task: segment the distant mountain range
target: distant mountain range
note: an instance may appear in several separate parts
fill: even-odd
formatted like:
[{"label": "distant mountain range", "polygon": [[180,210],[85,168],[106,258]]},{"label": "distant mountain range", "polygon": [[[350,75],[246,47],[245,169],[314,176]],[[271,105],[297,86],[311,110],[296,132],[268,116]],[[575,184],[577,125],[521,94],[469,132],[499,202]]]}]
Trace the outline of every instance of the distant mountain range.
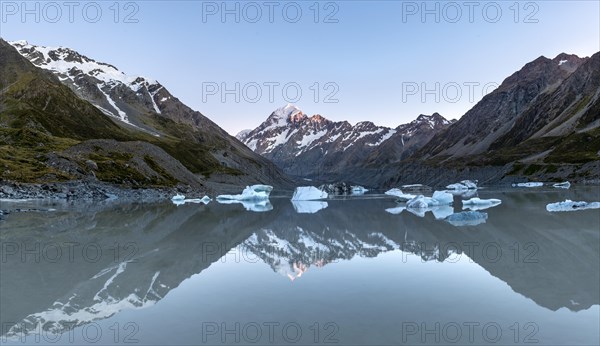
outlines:
[{"label": "distant mountain range", "polygon": [[298,108],[289,104],[287,106],[277,109],[260,125],[255,129],[240,132],[236,137],[251,149],[272,161],[290,175],[306,178],[351,179],[359,174],[362,167],[368,163],[381,165],[397,162],[408,157],[416,150],[420,148],[437,133],[443,130],[456,121],[449,121],[437,113],[430,115],[420,115],[412,122],[393,128],[378,126],[368,121],[360,122],[353,126],[347,121],[334,122],[319,115],[307,116]]},{"label": "distant mountain range", "polygon": [[104,181],[134,187],[190,186],[200,188],[264,183],[290,189],[302,178],[319,182],[345,181],[372,187],[385,187],[416,183],[442,185],[464,179],[476,179],[488,184],[527,180],[549,180],[597,181],[600,173],[600,53],[584,58],[562,53],[553,59],[537,58],[509,77],[457,121],[445,119],[441,114],[420,115],[412,122],[391,129],[365,121],[352,125],[346,121],[332,121],[318,114],[309,117],[293,104],[276,110],[255,129],[243,131],[234,138],[202,114],[186,106],[157,81],[142,76],[128,76],[112,65],[96,61],[68,48],[50,48],[19,41],[8,43],[0,39],[0,145],[3,149],[0,159],[0,179],[24,182],[40,182],[88,179]]},{"label": "distant mountain range", "polygon": [[353,126],[346,122],[332,122],[319,115],[308,117],[297,108],[291,105],[278,109],[255,129],[241,132],[236,136],[251,149],[272,161],[289,174],[323,181],[344,180],[375,187],[394,186],[403,183],[445,184],[462,179],[475,178],[487,183],[528,179],[559,180],[598,180],[600,173],[600,52],[585,58],[563,53],[552,59],[541,57],[525,65],[522,69],[505,79],[499,87],[486,96],[457,121],[449,121],[436,113],[430,116],[422,115],[412,122],[393,129],[362,122]]},{"label": "distant mountain range", "polygon": [[247,148],[202,114],[187,107],[158,82],[144,77],[126,75],[111,65],[96,61],[68,48],[53,48],[31,45],[25,41],[7,42],[0,39],[0,93],[2,100],[0,107],[0,144],[7,149],[0,158],[0,166],[4,167],[0,178],[20,181],[33,182],[91,178],[137,187],[188,185],[199,188],[209,183],[225,183],[239,185],[262,182],[278,186],[290,186],[290,182],[284,174],[270,162]]}]

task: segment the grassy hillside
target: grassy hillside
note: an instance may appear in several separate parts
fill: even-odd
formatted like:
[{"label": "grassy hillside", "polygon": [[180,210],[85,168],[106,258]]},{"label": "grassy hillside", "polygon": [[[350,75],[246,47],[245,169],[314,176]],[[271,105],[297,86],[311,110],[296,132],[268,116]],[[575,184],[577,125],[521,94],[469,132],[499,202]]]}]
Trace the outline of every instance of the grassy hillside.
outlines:
[{"label": "grassy hillside", "polygon": [[[162,160],[153,156],[157,151],[150,147],[143,148],[152,152],[137,154],[152,168],[154,178],[147,177],[147,173],[139,172],[133,162],[136,156],[110,155],[105,152],[88,152],[82,148],[79,153],[67,155],[61,154],[72,147],[93,139],[111,139],[120,142],[143,141],[161,148],[193,173],[209,176],[214,173],[241,174],[236,170],[222,166],[208,151],[224,144],[216,141],[200,145],[193,131],[188,127],[164,118],[155,120],[165,135],[160,137],[120,126],[90,103],[79,98],[53,75],[34,66],[5,42],[0,40],[0,147],[0,178],[25,182],[70,180],[92,173],[88,166],[96,167],[93,173],[98,179],[117,183],[135,180],[134,186],[171,186],[180,181],[201,184],[201,176],[191,182],[189,172],[182,175],[166,171],[155,163]],[[69,170],[60,165],[49,164],[49,156],[57,156],[70,162]],[[89,159],[95,164],[85,164]]]}]

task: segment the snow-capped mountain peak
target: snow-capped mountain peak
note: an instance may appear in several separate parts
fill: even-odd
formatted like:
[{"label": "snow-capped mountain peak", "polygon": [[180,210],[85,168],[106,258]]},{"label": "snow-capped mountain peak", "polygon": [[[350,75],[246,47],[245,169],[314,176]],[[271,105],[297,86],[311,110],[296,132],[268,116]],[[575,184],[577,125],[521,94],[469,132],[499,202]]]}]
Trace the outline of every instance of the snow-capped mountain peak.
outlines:
[{"label": "snow-capped mountain peak", "polygon": [[272,113],[272,116],[284,119],[290,119],[298,114],[303,114],[302,110],[292,104],[286,104],[288,105],[279,108]]},{"label": "snow-capped mountain peak", "polygon": [[63,47],[49,47],[33,45],[24,40],[8,42],[14,47],[23,55],[36,65],[45,69],[52,70],[63,77],[72,79],[76,77],[78,71],[94,77],[99,80],[105,83],[109,83],[120,82],[138,90],[143,85],[159,84],[156,80],[149,79],[142,76],[129,76],[122,72],[112,65],[96,61],[69,48]]},{"label": "snow-capped mountain peak", "polygon": [[128,75],[112,65],[97,61],[66,47],[50,47],[33,45],[24,40],[9,42],[18,52],[36,66],[54,73],[62,83],[68,86],[80,97],[89,101],[102,112],[123,122],[137,127],[153,134],[159,135],[146,127],[143,121],[139,121],[139,117],[149,113],[161,114],[161,109],[166,108],[172,96],[158,81],[141,76]]},{"label": "snow-capped mountain peak", "polygon": [[237,133],[235,136],[238,140],[241,140],[247,136],[252,130],[250,129],[246,129]]},{"label": "snow-capped mountain peak", "polygon": [[308,117],[299,108],[289,104],[276,110],[260,125],[256,129],[239,133],[237,138],[254,151],[273,161],[289,173],[293,175],[305,175],[307,170],[319,170],[321,166],[336,167],[346,165],[355,165],[358,160],[367,158],[391,141],[399,144],[387,146],[394,160],[405,152],[407,147],[411,150],[421,145],[435,133],[446,127],[451,123],[437,113],[430,115],[421,115],[411,123],[402,125],[395,129],[377,125],[370,121],[363,121],[352,125],[346,121],[334,122],[318,114]]}]

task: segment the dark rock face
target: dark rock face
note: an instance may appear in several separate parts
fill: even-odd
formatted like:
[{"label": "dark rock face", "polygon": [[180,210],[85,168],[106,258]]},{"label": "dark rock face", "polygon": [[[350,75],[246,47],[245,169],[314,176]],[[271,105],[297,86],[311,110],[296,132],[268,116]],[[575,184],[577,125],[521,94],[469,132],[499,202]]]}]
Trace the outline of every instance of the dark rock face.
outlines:
[{"label": "dark rock face", "polygon": [[410,123],[401,125],[394,129],[378,126],[368,121],[360,122],[353,126],[347,122],[333,122],[319,115],[308,117],[292,104],[275,110],[260,126],[253,130],[242,131],[237,137],[254,151],[273,161],[288,174],[323,181],[347,180],[356,183],[372,186],[374,181],[364,177],[364,173],[368,167],[399,161],[408,156],[423,145],[436,133],[444,129],[452,123],[436,113],[432,115],[421,115]]},{"label": "dark rock face", "polygon": [[476,155],[504,147],[518,144],[530,138],[553,134],[547,131],[537,132],[546,125],[558,118],[570,118],[564,112],[570,113],[568,108],[576,106],[578,99],[586,103],[578,106],[586,108],[591,106],[598,100],[585,99],[585,95],[591,96],[597,93],[599,89],[598,68],[595,69],[596,78],[594,82],[594,66],[600,57],[596,54],[591,58],[581,58],[563,53],[552,59],[541,57],[527,64],[523,68],[504,80],[500,87],[486,96],[446,131],[435,136],[420,152],[422,157],[435,157],[456,158]]},{"label": "dark rock face", "polygon": [[352,186],[350,183],[344,182],[336,182],[338,183],[324,184],[318,187],[319,189],[328,193],[328,194],[339,195],[348,195],[352,194]]}]

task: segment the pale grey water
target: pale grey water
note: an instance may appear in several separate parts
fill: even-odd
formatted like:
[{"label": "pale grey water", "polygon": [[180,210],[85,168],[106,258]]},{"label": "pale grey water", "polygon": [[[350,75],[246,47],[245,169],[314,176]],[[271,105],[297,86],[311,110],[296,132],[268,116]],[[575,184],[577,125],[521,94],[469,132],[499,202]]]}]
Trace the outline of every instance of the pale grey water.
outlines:
[{"label": "pale grey water", "polygon": [[[328,201],[327,207],[313,214],[298,213],[287,198],[271,198],[272,210],[259,213],[244,210],[242,205],[135,205],[52,205],[36,202],[24,204],[57,210],[43,213],[14,213],[1,223],[0,319],[2,344],[187,344],[370,345],[425,344],[547,344],[600,344],[600,210],[559,213],[546,212],[545,204],[565,200],[600,200],[597,186],[567,190],[547,189],[479,190],[479,197],[502,199],[502,205],[482,211],[488,214],[485,224],[457,227],[428,213],[423,218],[405,211],[393,215],[385,210],[397,207],[392,198],[372,195]],[[461,212],[460,196],[455,198],[454,212]],[[303,206],[312,211],[319,205]],[[16,206],[3,203],[2,209]]]}]

